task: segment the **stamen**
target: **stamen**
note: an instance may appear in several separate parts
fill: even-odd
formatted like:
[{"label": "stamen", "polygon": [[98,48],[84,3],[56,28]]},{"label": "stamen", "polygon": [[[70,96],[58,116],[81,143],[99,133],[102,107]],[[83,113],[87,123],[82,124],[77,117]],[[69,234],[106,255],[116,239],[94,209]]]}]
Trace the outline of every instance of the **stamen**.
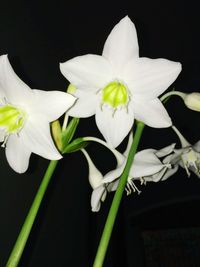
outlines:
[{"label": "stamen", "polygon": [[129,195],[133,192],[137,192],[139,195],[141,192],[137,187],[133,181],[134,180],[129,178],[127,182],[125,190],[126,190],[127,195]]}]

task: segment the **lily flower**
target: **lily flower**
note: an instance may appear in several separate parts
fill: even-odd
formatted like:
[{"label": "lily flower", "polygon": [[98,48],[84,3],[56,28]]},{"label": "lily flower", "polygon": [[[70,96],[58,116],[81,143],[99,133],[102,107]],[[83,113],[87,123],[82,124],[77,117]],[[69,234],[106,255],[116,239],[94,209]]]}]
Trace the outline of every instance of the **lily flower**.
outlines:
[{"label": "lily flower", "polygon": [[32,152],[50,160],[57,160],[62,157],[57,150],[51,137],[50,128],[50,123],[58,118],[74,104],[76,98],[69,94],[57,91],[52,91],[48,92],[29,88],[15,73],[10,64],[7,55],[0,56],[0,142],[3,142],[2,146],[5,147],[6,158],[10,166],[17,172],[22,173],[27,170],[30,156]]},{"label": "lily flower", "polygon": [[[142,184],[148,182],[156,182],[167,179],[170,176],[174,174],[177,169],[171,169],[170,158],[166,159],[164,158],[161,162],[161,158],[165,157],[173,152],[175,144],[172,144],[160,150],[151,149],[147,149],[137,152],[135,156],[134,161],[130,170],[129,176],[127,182],[126,188],[127,194],[137,191],[139,194],[140,192],[134,183],[135,180],[140,180]],[[119,178],[123,172],[127,160],[129,148],[131,143],[132,136],[130,134],[128,145],[126,150],[124,153],[125,159],[123,163],[114,170],[107,173],[104,177],[103,182],[106,184],[115,182],[115,185],[112,185],[112,190],[116,189],[119,181]]]},{"label": "lily flower", "polygon": [[78,99],[75,105],[69,111],[69,115],[76,117],[89,117],[95,114],[96,123],[105,140],[113,147],[117,147],[127,135],[131,129],[135,119],[143,122],[149,126],[159,128],[167,127],[171,126],[171,120],[167,112],[158,97],[174,82],[181,70],[181,64],[161,58],[159,59],[152,59],[143,57],[139,57],[139,50],[136,30],[132,21],[126,16],[113,28],[106,41],[103,50],[102,56],[91,54],[76,57],[64,63],[60,64],[60,69],[63,75],[73,84],[75,89],[73,93]]},{"label": "lily flower", "polygon": [[172,126],[172,128],[179,138],[182,148],[180,149],[174,149],[174,154],[170,161],[171,164],[174,165],[180,166],[185,169],[188,176],[189,178],[190,174],[190,171],[194,172],[199,178],[200,176],[200,140],[193,145],[190,144],[175,126]]}]

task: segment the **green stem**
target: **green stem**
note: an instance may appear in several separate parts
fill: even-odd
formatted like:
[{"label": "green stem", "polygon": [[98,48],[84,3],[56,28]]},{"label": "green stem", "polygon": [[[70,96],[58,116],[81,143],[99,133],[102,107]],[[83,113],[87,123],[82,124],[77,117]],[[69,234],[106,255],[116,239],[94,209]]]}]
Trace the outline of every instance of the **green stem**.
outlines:
[{"label": "green stem", "polygon": [[19,262],[25,246],[31,230],[37,214],[41,203],[49,183],[52,176],[57,165],[58,161],[51,161],[47,169],[40,186],[35,197],[31,207],[23,225],[20,232],[14,247],[7,262],[6,267],[17,267]]},{"label": "green stem", "polygon": [[126,184],[130,169],[133,162],[136,151],[144,128],[144,124],[142,122],[138,122],[137,125],[136,132],[129,153],[126,165],[122,174],[120,178],[120,181],[116,192],[114,196],[110,210],[107,218],[99,245],[94,263],[93,267],[102,267],[110,239],[115,221],[119,207],[121,200]]},{"label": "green stem", "polygon": [[160,99],[162,102],[169,97],[173,95],[175,95],[181,97],[184,101],[184,99],[187,94],[179,91],[171,91],[165,94],[161,97],[160,98]]}]

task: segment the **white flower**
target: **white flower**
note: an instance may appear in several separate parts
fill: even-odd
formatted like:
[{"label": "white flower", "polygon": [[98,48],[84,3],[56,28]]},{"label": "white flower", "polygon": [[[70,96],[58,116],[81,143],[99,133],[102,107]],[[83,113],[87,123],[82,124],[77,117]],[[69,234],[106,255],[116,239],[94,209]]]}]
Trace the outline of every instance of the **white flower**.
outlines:
[{"label": "white flower", "polygon": [[6,155],[9,165],[17,172],[22,173],[27,170],[30,156],[32,152],[48,159],[55,160],[60,159],[61,156],[54,145],[50,132],[50,127],[49,123],[57,119],[68,109],[74,104],[76,98],[71,95],[63,92],[55,91],[47,92],[39,90],[32,90],[16,75],[11,66],[6,55],[0,56],[0,140],[5,148]]},{"label": "white flower", "polygon": [[[145,183],[150,181],[157,182],[161,180],[164,180],[173,174],[177,170],[171,169],[170,158],[165,159],[163,161],[159,160],[169,154],[173,151],[175,144],[172,144],[160,150],[151,149],[147,149],[137,152],[134,158],[134,161],[131,167],[129,174],[126,187],[127,194],[130,194],[132,191],[140,193],[140,192],[137,188],[134,183],[135,180],[141,180],[141,183]],[[115,182],[115,187],[113,184],[111,189],[115,190],[119,181],[118,177],[119,178],[123,172],[127,159],[129,149],[132,137],[130,137],[128,145],[126,150],[124,154],[125,158],[124,162],[114,170],[107,173],[104,177],[103,181],[105,184]]]},{"label": "white flower", "polygon": [[99,129],[108,143],[114,147],[118,146],[128,133],[133,125],[134,119],[141,121],[150,126],[159,128],[171,126],[171,120],[162,104],[158,98],[169,86],[177,77],[181,70],[181,64],[164,59],[152,59],[139,57],[139,50],[135,26],[131,21],[127,15],[112,30],[105,43],[102,56],[89,54],[87,55],[76,57],[60,65],[61,72],[77,89],[73,94],[79,99],[74,106],[69,112],[70,115],[76,117],[88,117],[95,114],[96,122]]},{"label": "white flower", "polygon": [[174,149],[174,153],[171,159],[170,158],[170,163],[175,166],[180,166],[186,170],[188,176],[190,176],[190,171],[194,172],[199,178],[200,176],[200,141],[199,141],[192,146],[184,137],[180,132],[175,126],[172,126],[172,128],[175,132],[179,138],[181,143],[182,148],[180,149]]}]

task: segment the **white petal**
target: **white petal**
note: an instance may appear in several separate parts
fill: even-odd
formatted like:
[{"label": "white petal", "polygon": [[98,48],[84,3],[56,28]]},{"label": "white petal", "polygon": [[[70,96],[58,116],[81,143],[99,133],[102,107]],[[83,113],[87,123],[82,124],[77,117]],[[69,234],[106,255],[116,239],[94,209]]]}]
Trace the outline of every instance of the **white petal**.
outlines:
[{"label": "white petal", "polygon": [[30,149],[26,147],[22,138],[16,135],[10,135],[7,141],[5,151],[7,160],[9,164],[13,170],[19,173],[24,173],[27,169],[29,164],[29,160],[31,153]]},{"label": "white petal", "polygon": [[56,148],[51,137],[49,123],[41,116],[35,116],[30,118],[29,117],[27,121],[26,122],[24,127],[19,134],[23,139],[24,143],[32,152],[50,160],[57,160],[61,158],[63,158],[62,157]]},{"label": "white petal", "polygon": [[135,94],[141,95],[147,99],[152,99],[160,95],[175,81],[181,70],[181,63],[175,62],[160,58],[160,59],[139,58],[138,60],[131,60],[127,65],[124,70],[123,76],[125,80],[129,86],[131,91]]},{"label": "white petal", "polygon": [[102,181],[103,177],[101,173],[96,167],[91,159],[89,155],[85,149],[83,149],[81,150],[84,155],[86,158],[88,164],[89,170],[89,172],[88,176],[91,187],[94,189],[100,186],[101,184],[102,186]]},{"label": "white petal", "polygon": [[4,140],[5,134],[5,130],[1,128],[0,131],[0,142],[3,142]]},{"label": "white petal", "polygon": [[179,166],[178,165],[174,165],[176,166],[173,166],[173,168],[167,170],[167,171],[163,177],[162,177],[161,181],[164,181],[177,172]]},{"label": "white petal", "polygon": [[33,91],[33,98],[32,96],[31,102],[30,111],[35,113],[36,114],[41,114],[46,117],[47,121],[49,122],[53,121],[57,119],[71,107],[75,102],[76,98],[70,94],[64,92],[58,91],[48,91],[36,90],[36,89],[31,91]]},{"label": "white petal", "polygon": [[106,188],[108,192],[116,191],[119,183],[119,179],[118,179],[113,182],[108,184]]},{"label": "white petal", "polygon": [[7,55],[2,55],[4,56],[0,56],[0,95],[6,98],[6,99],[9,103],[19,105],[25,101],[29,101],[28,100],[32,94],[32,90],[16,75],[9,62]]},{"label": "white petal", "polygon": [[200,152],[200,140],[194,144],[193,147],[193,148],[196,152]]},{"label": "white petal", "polygon": [[148,182],[159,182],[163,176],[166,171],[167,167],[163,167],[163,169],[162,169],[158,172],[152,175],[144,177],[142,177],[145,183]]},{"label": "white petal", "polygon": [[76,57],[72,59],[60,64],[60,69],[62,74],[74,85],[78,88],[83,88],[86,90],[91,90],[96,91],[104,86],[111,81],[112,76],[111,75],[111,67],[108,61],[103,57],[98,55],[93,55],[89,54],[82,56]]},{"label": "white petal", "polygon": [[174,150],[175,153],[171,154],[163,159],[163,163],[166,164],[170,163],[170,164],[174,165],[179,163],[178,162],[181,160],[182,150],[183,149],[178,149],[180,150]]},{"label": "white petal", "polygon": [[91,198],[91,203],[92,211],[94,212],[98,212],[100,208],[101,204],[101,199],[104,194],[106,189],[105,188],[104,186],[99,186],[99,187],[93,190]]},{"label": "white petal", "polygon": [[115,169],[107,173],[104,177],[102,181],[104,183],[109,183],[114,181],[121,176],[122,173],[124,169],[126,163],[125,161],[122,165]]},{"label": "white petal", "polygon": [[133,164],[130,171],[130,175],[134,178],[140,177],[147,176],[154,174],[161,170],[163,168],[163,164],[162,163],[157,157],[155,154],[155,151],[157,150],[151,149],[146,149],[137,153],[136,153]]},{"label": "white petal", "polygon": [[172,124],[171,119],[168,114],[166,110],[163,105],[159,99],[153,99],[155,100],[143,101],[134,101],[133,103],[133,107],[135,118],[140,121],[141,121],[147,125],[153,127],[157,128],[161,128],[170,127]]},{"label": "white petal", "polygon": [[89,117],[95,114],[96,110],[97,102],[97,94],[96,94],[92,92],[88,92],[82,91],[77,89],[75,93],[74,94],[75,97],[77,97],[77,100],[73,107],[68,111],[68,114],[73,117],[83,118],[88,117]]},{"label": "white petal", "polygon": [[127,135],[133,126],[134,118],[133,112],[130,107],[128,111],[124,108],[124,109],[114,111],[108,107],[101,107],[97,106],[96,117],[96,123],[100,131],[109,145],[113,147],[117,147],[123,140]]},{"label": "white petal", "polygon": [[132,58],[138,58],[139,54],[139,50],[136,30],[134,25],[132,21],[130,20],[128,16],[127,16],[121,20],[113,29],[107,39],[104,46],[103,52],[103,56],[109,60],[112,64],[117,73],[120,73],[128,61]]},{"label": "white petal", "polygon": [[172,144],[157,151],[156,150],[156,154],[155,152],[156,156],[160,158],[161,157],[163,157],[171,153],[173,150],[175,146],[175,143]]}]

